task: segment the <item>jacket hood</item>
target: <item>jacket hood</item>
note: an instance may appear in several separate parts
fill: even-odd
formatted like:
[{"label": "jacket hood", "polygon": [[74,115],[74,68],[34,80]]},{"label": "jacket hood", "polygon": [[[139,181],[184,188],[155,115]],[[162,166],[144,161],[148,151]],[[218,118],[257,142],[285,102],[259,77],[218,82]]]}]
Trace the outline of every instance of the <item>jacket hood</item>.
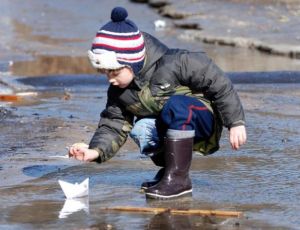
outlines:
[{"label": "jacket hood", "polygon": [[146,55],[145,64],[140,73],[136,76],[135,81],[140,83],[147,79],[143,79],[151,67],[167,52],[169,48],[167,46],[151,35],[145,32],[142,32],[144,38],[146,50]]}]

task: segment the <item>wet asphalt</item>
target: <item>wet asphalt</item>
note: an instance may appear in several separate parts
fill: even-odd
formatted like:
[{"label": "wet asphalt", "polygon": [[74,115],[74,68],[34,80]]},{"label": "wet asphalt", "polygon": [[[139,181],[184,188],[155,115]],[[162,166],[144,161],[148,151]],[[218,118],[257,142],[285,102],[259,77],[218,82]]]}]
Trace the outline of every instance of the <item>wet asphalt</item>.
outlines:
[{"label": "wet asphalt", "polygon": [[[140,182],[151,178],[157,170],[148,159],[141,157],[136,146],[129,140],[119,153],[110,161],[100,165],[93,163],[84,163],[69,159],[59,158],[66,154],[66,146],[79,141],[88,142],[96,127],[100,113],[105,106],[107,83],[104,77],[99,77],[90,67],[84,55],[98,26],[98,22],[107,18],[108,8],[119,3],[118,1],[104,1],[101,6],[94,0],[84,4],[97,5],[82,12],[82,3],[72,4],[68,1],[31,1],[27,4],[16,1],[4,1],[1,9],[3,25],[8,31],[1,40],[2,48],[0,57],[1,87],[2,92],[34,92],[17,103],[2,103],[0,109],[0,186],[1,206],[0,229],[82,229],[160,229],[297,229],[300,224],[298,216],[300,204],[298,200],[300,188],[299,177],[299,132],[300,106],[299,61],[281,56],[271,56],[257,51],[234,47],[210,45],[195,41],[183,41],[175,37],[181,30],[168,29],[156,31],[152,21],[163,18],[145,4],[125,3],[136,18],[150,18],[141,24],[144,30],[149,30],[171,46],[205,50],[228,74],[237,89],[245,108],[247,120],[248,142],[240,151],[235,152],[230,149],[226,129],[224,132],[220,151],[209,157],[194,156],[191,172],[193,184],[193,196],[169,201],[158,201],[146,200],[144,194],[139,191]],[[104,211],[103,207],[129,206],[235,210],[244,212],[245,218],[224,218],[189,216],[174,216],[167,213],[156,215],[112,212]],[[80,182],[87,177],[90,177],[90,194],[88,198],[72,202],[65,199],[57,181],[60,179],[75,183]],[[32,14],[31,8],[39,14]]]}]

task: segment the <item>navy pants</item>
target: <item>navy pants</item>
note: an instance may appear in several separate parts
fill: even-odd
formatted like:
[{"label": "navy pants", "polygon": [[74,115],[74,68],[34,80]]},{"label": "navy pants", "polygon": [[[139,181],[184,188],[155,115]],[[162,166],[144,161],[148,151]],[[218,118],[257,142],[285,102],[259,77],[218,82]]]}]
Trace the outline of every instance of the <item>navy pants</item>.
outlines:
[{"label": "navy pants", "polygon": [[163,108],[162,112],[160,117],[165,128],[179,130],[195,130],[195,140],[204,139],[209,138],[213,131],[214,118],[212,114],[203,103],[195,98],[190,97],[181,95],[175,95],[170,98]]},{"label": "navy pants", "polygon": [[182,95],[174,95],[167,101],[162,110],[160,115],[157,119],[151,118],[144,118],[138,121],[134,126],[130,134],[130,135],[140,148],[142,154],[143,152],[150,148],[152,149],[158,147],[161,142],[165,136],[167,129],[184,130],[195,130],[195,134],[194,141],[196,142],[200,140],[206,139],[210,137],[213,131],[214,123],[214,117],[213,115],[202,102],[194,98]]}]

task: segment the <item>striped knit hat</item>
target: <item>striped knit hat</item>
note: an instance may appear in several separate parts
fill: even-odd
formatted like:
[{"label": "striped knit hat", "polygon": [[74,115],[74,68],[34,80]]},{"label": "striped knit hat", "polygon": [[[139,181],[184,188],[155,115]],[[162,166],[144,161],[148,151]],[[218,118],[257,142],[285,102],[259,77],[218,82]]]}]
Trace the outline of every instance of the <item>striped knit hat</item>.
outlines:
[{"label": "striped knit hat", "polygon": [[102,69],[117,69],[122,67],[127,66],[131,67],[136,76],[142,68],[144,63],[145,57],[145,46],[143,36],[135,24],[131,20],[127,19],[128,14],[125,8],[119,7],[115,7],[111,13],[111,21],[101,27],[93,41],[91,52],[89,52],[89,57],[94,67]]}]

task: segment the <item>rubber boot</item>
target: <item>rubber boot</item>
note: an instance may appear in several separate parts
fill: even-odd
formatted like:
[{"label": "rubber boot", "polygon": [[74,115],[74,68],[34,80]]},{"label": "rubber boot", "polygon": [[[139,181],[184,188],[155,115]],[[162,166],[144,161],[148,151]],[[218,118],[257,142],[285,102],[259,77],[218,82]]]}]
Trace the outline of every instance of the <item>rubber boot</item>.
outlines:
[{"label": "rubber boot", "polygon": [[173,198],[192,193],[192,186],[191,181],[189,175],[189,171],[191,163],[192,158],[193,142],[194,132],[188,131],[184,131],[172,130],[173,135],[165,138],[165,151],[164,155],[166,164],[164,176],[162,178],[159,183],[145,190],[146,196],[147,198],[162,199],[166,199]]},{"label": "rubber boot", "polygon": [[164,174],[165,170],[165,168],[161,168],[157,173],[153,179],[154,180],[143,182],[141,185],[141,189],[144,190],[148,189],[148,188],[153,186],[157,184],[162,178]]},{"label": "rubber boot", "polygon": [[154,180],[143,182],[141,185],[141,189],[144,190],[150,187],[155,185],[160,181],[163,176],[165,171],[164,166],[165,168],[164,152],[160,151],[156,152],[151,158],[151,159],[156,166],[162,167],[157,173],[153,179]]}]

